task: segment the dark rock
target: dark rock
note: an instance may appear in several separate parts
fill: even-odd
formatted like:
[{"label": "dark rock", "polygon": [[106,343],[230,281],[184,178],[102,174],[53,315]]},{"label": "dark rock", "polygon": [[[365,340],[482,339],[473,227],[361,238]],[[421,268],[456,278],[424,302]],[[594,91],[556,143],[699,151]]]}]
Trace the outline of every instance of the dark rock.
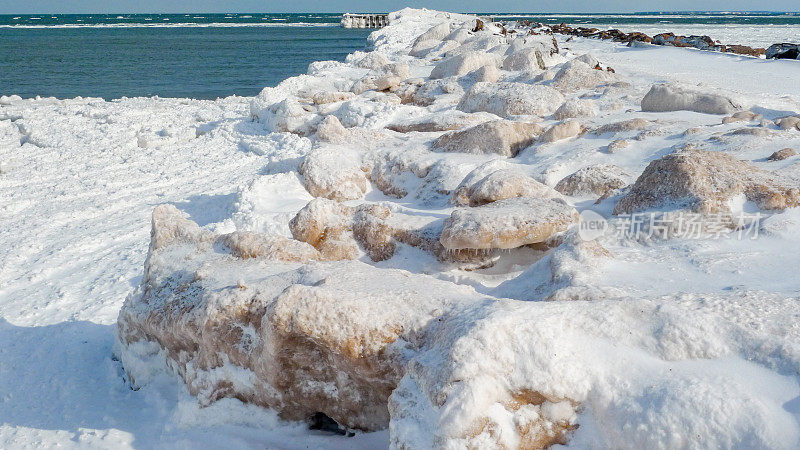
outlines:
[{"label": "dark rock", "polygon": [[771,59],[773,58],[778,59],[800,59],[800,44],[780,43],[782,44],[775,44],[769,47],[765,52],[766,58]]},{"label": "dark rock", "polygon": [[317,412],[309,418],[309,430],[317,430],[350,437],[354,436],[356,434],[339,425],[339,424],[327,415],[321,412]]}]

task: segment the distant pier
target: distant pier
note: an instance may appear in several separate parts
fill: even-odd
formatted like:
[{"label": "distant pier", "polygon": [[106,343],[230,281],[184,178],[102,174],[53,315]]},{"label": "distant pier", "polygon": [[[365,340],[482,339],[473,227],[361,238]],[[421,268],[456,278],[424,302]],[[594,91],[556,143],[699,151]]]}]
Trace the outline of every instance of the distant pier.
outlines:
[{"label": "distant pier", "polygon": [[388,14],[356,14],[346,13],[342,16],[341,23],[342,27],[347,28],[380,28],[388,25],[389,21]]}]

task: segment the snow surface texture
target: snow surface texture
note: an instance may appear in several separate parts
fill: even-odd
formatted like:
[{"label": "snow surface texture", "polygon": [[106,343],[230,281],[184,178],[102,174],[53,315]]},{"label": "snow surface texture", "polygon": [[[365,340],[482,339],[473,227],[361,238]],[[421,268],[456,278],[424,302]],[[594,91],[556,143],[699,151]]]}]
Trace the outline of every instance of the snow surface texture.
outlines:
[{"label": "snow surface texture", "polygon": [[[548,55],[549,39],[501,31],[489,22],[478,32],[474,17],[423,10],[402,10],[370,37],[371,51],[352,54],[345,63],[322,62],[252,99],[230,98],[213,102],[175,99],[0,99],[0,175],[2,256],[0,264],[0,448],[62,445],[76,447],[431,448],[539,448],[562,442],[577,448],[796,448],[800,443],[800,292],[792,269],[800,263],[797,155],[771,161],[767,157],[785,148],[800,149],[800,132],[789,117],[800,113],[800,67],[791,61],[767,61],[664,47],[629,48],[615,43],[573,38]],[[762,213],[758,239],[712,238],[639,241],[611,234],[586,242],[570,227],[575,211],[591,210],[611,221],[614,211],[748,211]],[[304,419],[318,411],[360,432],[351,438],[307,430]],[[433,143],[453,131],[465,144],[493,150],[441,151]],[[438,62],[460,58],[441,79],[429,79]],[[493,142],[468,130],[487,121]],[[650,91],[657,107],[642,108]]]}]

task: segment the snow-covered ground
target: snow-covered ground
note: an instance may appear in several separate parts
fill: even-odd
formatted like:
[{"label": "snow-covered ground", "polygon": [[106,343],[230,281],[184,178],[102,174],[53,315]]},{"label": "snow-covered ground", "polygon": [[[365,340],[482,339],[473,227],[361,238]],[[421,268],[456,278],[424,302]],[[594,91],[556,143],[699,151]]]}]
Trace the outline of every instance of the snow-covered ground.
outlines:
[{"label": "snow-covered ground", "polygon": [[[183,382],[165,371],[133,391],[113,350],[117,318],[126,296],[142,283],[142,268],[148,253],[151,213],[158,204],[171,203],[208,232],[254,231],[292,237],[288,221],[313,198],[297,169],[319,177],[319,189],[342,197],[352,206],[379,202],[408,223],[428,225],[449,216],[453,206],[437,187],[455,189],[469,172],[494,156],[429,151],[441,131],[400,133],[384,128],[445,117],[466,121],[453,110],[475,77],[444,78],[445,89],[431,89],[431,105],[399,104],[399,95],[375,92],[370,69],[383,66],[355,54],[347,63],[312,64],[310,76],[294,79],[253,99],[235,98],[207,101],[176,99],[0,99],[0,447],[130,447],[374,448],[389,445],[389,431],[362,433],[350,438],[309,431],[304,423],[280,421],[276,412],[227,398],[201,409]],[[532,389],[580,403],[569,443],[577,447],[750,447],[797,448],[800,436],[800,286],[793,273],[800,264],[800,212],[761,211],[738,197],[735,207],[761,213],[757,239],[714,238],[637,241],[608,235],[597,240],[613,257],[570,256],[567,244],[545,255],[529,250],[511,251],[492,267],[469,271],[440,261],[423,250],[400,243],[393,258],[376,263],[360,253],[366,280],[404,276],[415,286],[429,283],[431,297],[445,291],[470,292],[415,362],[422,368],[404,377],[391,401],[398,415],[391,425],[393,443],[420,446],[433,444],[425,435],[454,433],[486,408],[488,417],[502,422],[506,409],[489,405],[496,389]],[[579,119],[587,133],[577,138],[525,146],[511,161],[514,167],[551,187],[575,171],[594,164],[615,164],[634,181],[650,162],[685,147],[724,152],[768,171],[782,171],[797,181],[797,156],[776,163],[765,158],[786,146],[800,150],[800,129],[781,131],[771,121],[800,112],[800,64],[794,61],[772,61],[669,47],[628,47],[611,42],[559,37],[560,53],[545,61],[553,67],[586,53],[617,72],[599,86],[560,87],[567,99],[592,100],[599,112]],[[469,18],[406,10],[400,22],[373,35],[376,48],[390,61],[409,65],[409,73],[390,73],[386,84],[429,75],[444,47],[416,59],[407,55],[415,38],[438,21],[457,27]],[[765,121],[720,123],[723,116],[684,111],[641,112],[640,102],[653,83],[675,80],[705,92],[722,92]],[[326,176],[326,168],[361,171],[351,160],[377,156],[396,168],[374,169],[363,192],[357,183]],[[464,380],[445,409],[420,401],[422,388],[446,379]],[[581,211],[592,209],[608,220],[623,191],[595,204],[596,195],[568,195],[565,202]],[[310,112],[296,101],[316,93],[350,90],[354,82],[366,86],[356,98],[327,99]],[[501,80],[548,86],[548,77],[537,71],[497,70]],[[645,128],[598,134],[592,131],[633,118],[647,119]],[[308,155],[333,147],[339,157],[334,163],[320,155],[319,169],[300,162]],[[535,116],[509,118],[536,122],[546,129],[560,121],[544,111]],[[336,116],[348,131],[333,127],[323,140],[323,115]],[[257,283],[264,274],[250,269],[239,284]],[[610,154],[607,146],[616,140],[628,140],[628,147]],[[400,199],[387,194],[384,184],[407,191]],[[216,265],[215,255],[202,254],[196,258]],[[571,300],[538,301],[553,293]],[[381,283],[374,284],[375,296],[388,295]],[[486,121],[486,111],[472,114],[469,120]],[[736,133],[743,128],[766,130],[760,134]],[[427,165],[432,168],[422,177],[413,168]]]}]

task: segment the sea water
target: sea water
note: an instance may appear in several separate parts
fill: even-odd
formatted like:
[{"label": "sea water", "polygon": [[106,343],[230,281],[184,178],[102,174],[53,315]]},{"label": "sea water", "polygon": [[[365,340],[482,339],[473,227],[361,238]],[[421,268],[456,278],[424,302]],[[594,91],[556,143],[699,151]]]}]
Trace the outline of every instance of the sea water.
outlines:
[{"label": "sea water", "polygon": [[[84,15],[0,15],[0,95],[73,97],[80,96],[102,97],[108,99],[137,96],[186,97],[208,99],[232,95],[249,96],[257,94],[263,87],[275,85],[285,78],[305,72],[309,63],[319,60],[343,60],[348,53],[365,49],[368,30],[339,28],[340,14],[106,14]],[[571,25],[644,32],[650,34],[668,31],[684,34],[708,35],[723,42],[765,47],[776,42],[800,41],[800,13],[680,13],[613,14],[486,14],[498,20],[524,19],[547,23],[567,23]]]}]

